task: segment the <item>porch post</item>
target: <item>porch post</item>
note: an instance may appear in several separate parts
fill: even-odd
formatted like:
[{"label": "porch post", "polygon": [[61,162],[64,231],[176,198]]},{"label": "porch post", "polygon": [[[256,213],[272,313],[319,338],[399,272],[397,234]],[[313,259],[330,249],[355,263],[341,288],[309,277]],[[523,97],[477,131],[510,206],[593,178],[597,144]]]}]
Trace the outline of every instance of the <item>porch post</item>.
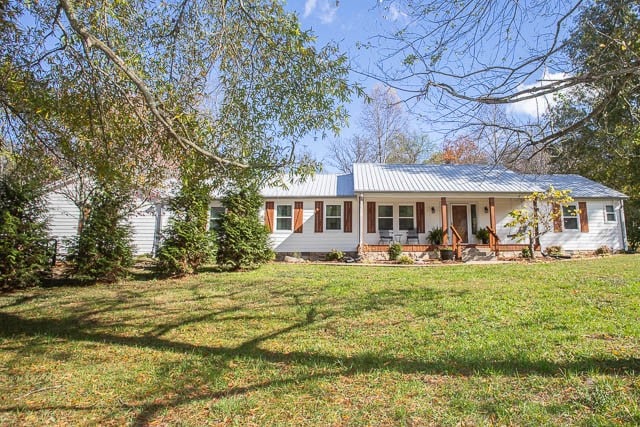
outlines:
[{"label": "porch post", "polygon": [[357,248],[358,255],[364,254],[364,199],[364,195],[360,194],[358,197],[358,215],[359,213],[358,230],[359,240]]},{"label": "porch post", "polygon": [[495,206],[495,198],[490,196],[489,201],[489,205],[490,223],[490,227],[496,232],[497,232],[496,227]]},{"label": "porch post", "polygon": [[443,233],[444,231],[442,244],[444,245],[448,244],[448,223],[447,206],[446,197],[441,197],[441,218]]}]

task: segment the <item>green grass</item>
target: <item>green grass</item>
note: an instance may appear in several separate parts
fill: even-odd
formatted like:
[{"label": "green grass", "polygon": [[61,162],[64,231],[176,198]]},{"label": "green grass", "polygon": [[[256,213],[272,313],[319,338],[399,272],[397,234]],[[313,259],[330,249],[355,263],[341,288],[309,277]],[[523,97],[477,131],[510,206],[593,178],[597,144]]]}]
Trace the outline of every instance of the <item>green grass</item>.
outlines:
[{"label": "green grass", "polygon": [[206,274],[182,280],[136,280],[117,284],[39,289],[0,295],[0,425],[78,424],[83,425],[307,425],[600,425],[640,425],[640,256],[618,256],[556,263],[401,268],[271,264],[253,272]]}]

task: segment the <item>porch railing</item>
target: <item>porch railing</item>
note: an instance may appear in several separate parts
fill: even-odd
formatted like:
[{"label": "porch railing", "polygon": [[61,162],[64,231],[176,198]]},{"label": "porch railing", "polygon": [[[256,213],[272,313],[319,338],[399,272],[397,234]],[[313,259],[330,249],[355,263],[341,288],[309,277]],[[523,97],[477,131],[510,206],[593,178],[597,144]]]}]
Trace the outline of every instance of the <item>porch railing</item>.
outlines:
[{"label": "porch railing", "polygon": [[499,244],[500,240],[495,230],[493,229],[489,226],[485,227],[489,232],[489,242],[491,250],[494,252],[495,256],[499,256]]},{"label": "porch railing", "polygon": [[450,226],[452,233],[452,248],[455,255],[455,259],[460,259],[462,256],[462,244],[461,246],[462,240],[460,235],[457,231],[453,225]]}]

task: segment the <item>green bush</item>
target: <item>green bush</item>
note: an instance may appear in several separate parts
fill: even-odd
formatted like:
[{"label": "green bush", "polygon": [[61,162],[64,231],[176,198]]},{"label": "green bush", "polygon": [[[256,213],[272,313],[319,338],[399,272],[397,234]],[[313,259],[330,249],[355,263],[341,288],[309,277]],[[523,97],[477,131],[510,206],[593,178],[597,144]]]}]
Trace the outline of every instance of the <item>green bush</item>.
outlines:
[{"label": "green bush", "polygon": [[333,249],[328,253],[326,254],[325,259],[328,261],[341,261],[344,257],[344,252],[336,250],[337,249]]},{"label": "green bush", "polygon": [[129,267],[133,266],[133,253],[131,241],[132,230],[127,218],[132,206],[131,196],[120,194],[116,191],[102,188],[97,190],[90,199],[90,211],[80,233],[69,245],[69,254],[67,258],[71,263],[75,274],[88,276],[103,281],[112,282],[126,276]]},{"label": "green bush", "polygon": [[397,262],[400,264],[412,265],[415,262],[413,258],[406,254],[402,254],[397,258]]},{"label": "green bush", "polygon": [[489,242],[490,236],[490,235],[489,231],[485,228],[481,228],[476,232],[476,236],[482,243],[486,243]]},{"label": "green bush", "polygon": [[222,199],[222,203],[226,210],[220,217],[218,236],[218,245],[217,262],[221,267],[232,270],[256,268],[260,265],[273,259],[275,255],[269,244],[269,232],[259,217],[259,210],[262,205],[262,199],[256,188],[245,188],[230,193]]},{"label": "green bush", "polygon": [[444,235],[444,232],[442,228],[438,227],[435,227],[431,229],[427,235],[427,239],[433,244],[438,245],[442,244]]},{"label": "green bush", "polygon": [[19,288],[38,284],[42,275],[49,269],[49,254],[47,250],[47,227],[44,215],[44,205],[43,182],[35,176],[24,177],[19,170],[12,169],[0,177],[0,288],[5,289]]},{"label": "green bush", "polygon": [[524,258],[531,258],[532,256],[532,254],[529,248],[527,247],[523,248],[522,248],[521,252],[521,256]]},{"label": "green bush", "polygon": [[178,276],[195,273],[204,264],[213,260],[216,252],[215,234],[213,230],[207,232],[207,226],[210,192],[210,187],[202,182],[195,181],[190,183],[184,181],[178,194],[169,201],[169,209],[171,213],[168,227],[164,234],[162,245],[158,252],[157,270],[163,274]]},{"label": "green bush", "polygon": [[388,251],[389,259],[393,261],[397,259],[398,257],[402,252],[402,247],[400,243],[395,242],[395,243],[390,244]]}]

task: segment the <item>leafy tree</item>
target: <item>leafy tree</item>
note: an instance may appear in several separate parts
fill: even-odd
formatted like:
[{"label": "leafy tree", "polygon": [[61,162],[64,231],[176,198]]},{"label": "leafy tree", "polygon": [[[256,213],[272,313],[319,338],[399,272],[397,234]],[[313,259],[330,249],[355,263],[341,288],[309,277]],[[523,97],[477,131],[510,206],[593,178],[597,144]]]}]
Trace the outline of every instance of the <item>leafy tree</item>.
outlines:
[{"label": "leafy tree", "polygon": [[[568,44],[569,58],[576,69],[583,75],[607,75],[606,79],[587,81],[572,91],[564,94],[552,112],[552,116],[558,127],[568,127],[581,124],[552,147],[552,167],[557,171],[578,173],[601,182],[625,193],[631,197],[626,206],[628,236],[631,244],[640,241],[638,229],[634,224],[640,223],[640,140],[639,115],[640,95],[637,89],[640,84],[640,75],[633,71],[640,61],[640,43],[634,35],[640,33],[640,10],[637,3],[614,0],[603,0],[595,3],[584,10]],[[600,114],[592,113],[600,110]]]},{"label": "leafy tree", "polygon": [[428,162],[430,163],[453,164],[486,164],[488,159],[486,153],[479,147],[478,143],[473,140],[470,137],[465,136],[450,140],[444,140],[442,151],[432,155]]},{"label": "leafy tree", "polygon": [[169,207],[171,214],[168,228],[165,233],[163,242],[158,254],[158,268],[162,273],[179,276],[196,273],[201,266],[214,258],[216,249],[214,232],[207,230],[208,209],[209,205],[211,186],[202,180],[196,179],[190,179],[183,177],[179,193],[170,200]]},{"label": "leafy tree", "polygon": [[220,218],[218,233],[218,246],[217,261],[220,266],[234,270],[251,268],[255,268],[264,263],[274,258],[274,253],[269,244],[269,232],[258,216],[259,209],[262,205],[262,199],[256,187],[250,185],[231,192],[221,200],[226,211]]},{"label": "leafy tree", "polygon": [[[333,46],[315,47],[313,33],[300,30],[296,16],[285,12],[279,2],[271,0],[235,0],[222,2],[137,0],[84,2],[69,0],[46,0],[38,2],[5,2],[0,12],[4,31],[0,45],[0,106],[12,129],[2,129],[5,136],[29,133],[56,154],[71,155],[73,146],[87,147],[76,151],[82,159],[95,154],[95,158],[110,159],[121,154],[123,160],[131,159],[126,150],[134,140],[152,150],[159,148],[166,159],[177,159],[189,151],[208,158],[211,173],[228,174],[238,169],[268,175],[289,167],[309,171],[308,159],[296,156],[295,143],[303,135],[314,132],[336,131],[346,115],[342,104],[352,92],[345,79],[348,72],[346,58]],[[137,130],[126,145],[119,133],[132,126]],[[108,175],[112,175],[111,164],[103,168],[95,162],[89,162],[92,172],[102,169]],[[98,136],[111,157],[92,145]]]},{"label": "leafy tree", "polygon": [[[0,153],[0,161],[3,166],[0,175],[0,261],[0,289],[15,288],[37,285],[41,278],[42,273],[48,271],[51,254],[47,246],[47,227],[44,196],[47,175],[41,172],[46,166],[46,162],[37,166],[30,162],[30,157],[24,157],[19,154]],[[34,167],[40,167],[40,174]]]},{"label": "leafy tree", "polygon": [[561,207],[565,207],[574,200],[570,195],[570,190],[557,190],[551,186],[545,192],[534,192],[525,197],[523,207],[519,209],[512,210],[508,215],[512,218],[504,227],[518,227],[515,238],[519,241],[527,241],[530,256],[535,257],[534,246],[540,246],[540,237],[553,229],[554,224],[562,215]]},{"label": "leafy tree", "polygon": [[75,274],[85,275],[97,279],[112,282],[126,276],[128,268],[133,265],[133,253],[131,239],[131,228],[128,222],[129,207],[132,203],[130,194],[120,194],[117,189],[102,188],[96,190],[92,195],[89,203],[91,208],[81,232],[70,245],[68,259],[74,267]]}]

